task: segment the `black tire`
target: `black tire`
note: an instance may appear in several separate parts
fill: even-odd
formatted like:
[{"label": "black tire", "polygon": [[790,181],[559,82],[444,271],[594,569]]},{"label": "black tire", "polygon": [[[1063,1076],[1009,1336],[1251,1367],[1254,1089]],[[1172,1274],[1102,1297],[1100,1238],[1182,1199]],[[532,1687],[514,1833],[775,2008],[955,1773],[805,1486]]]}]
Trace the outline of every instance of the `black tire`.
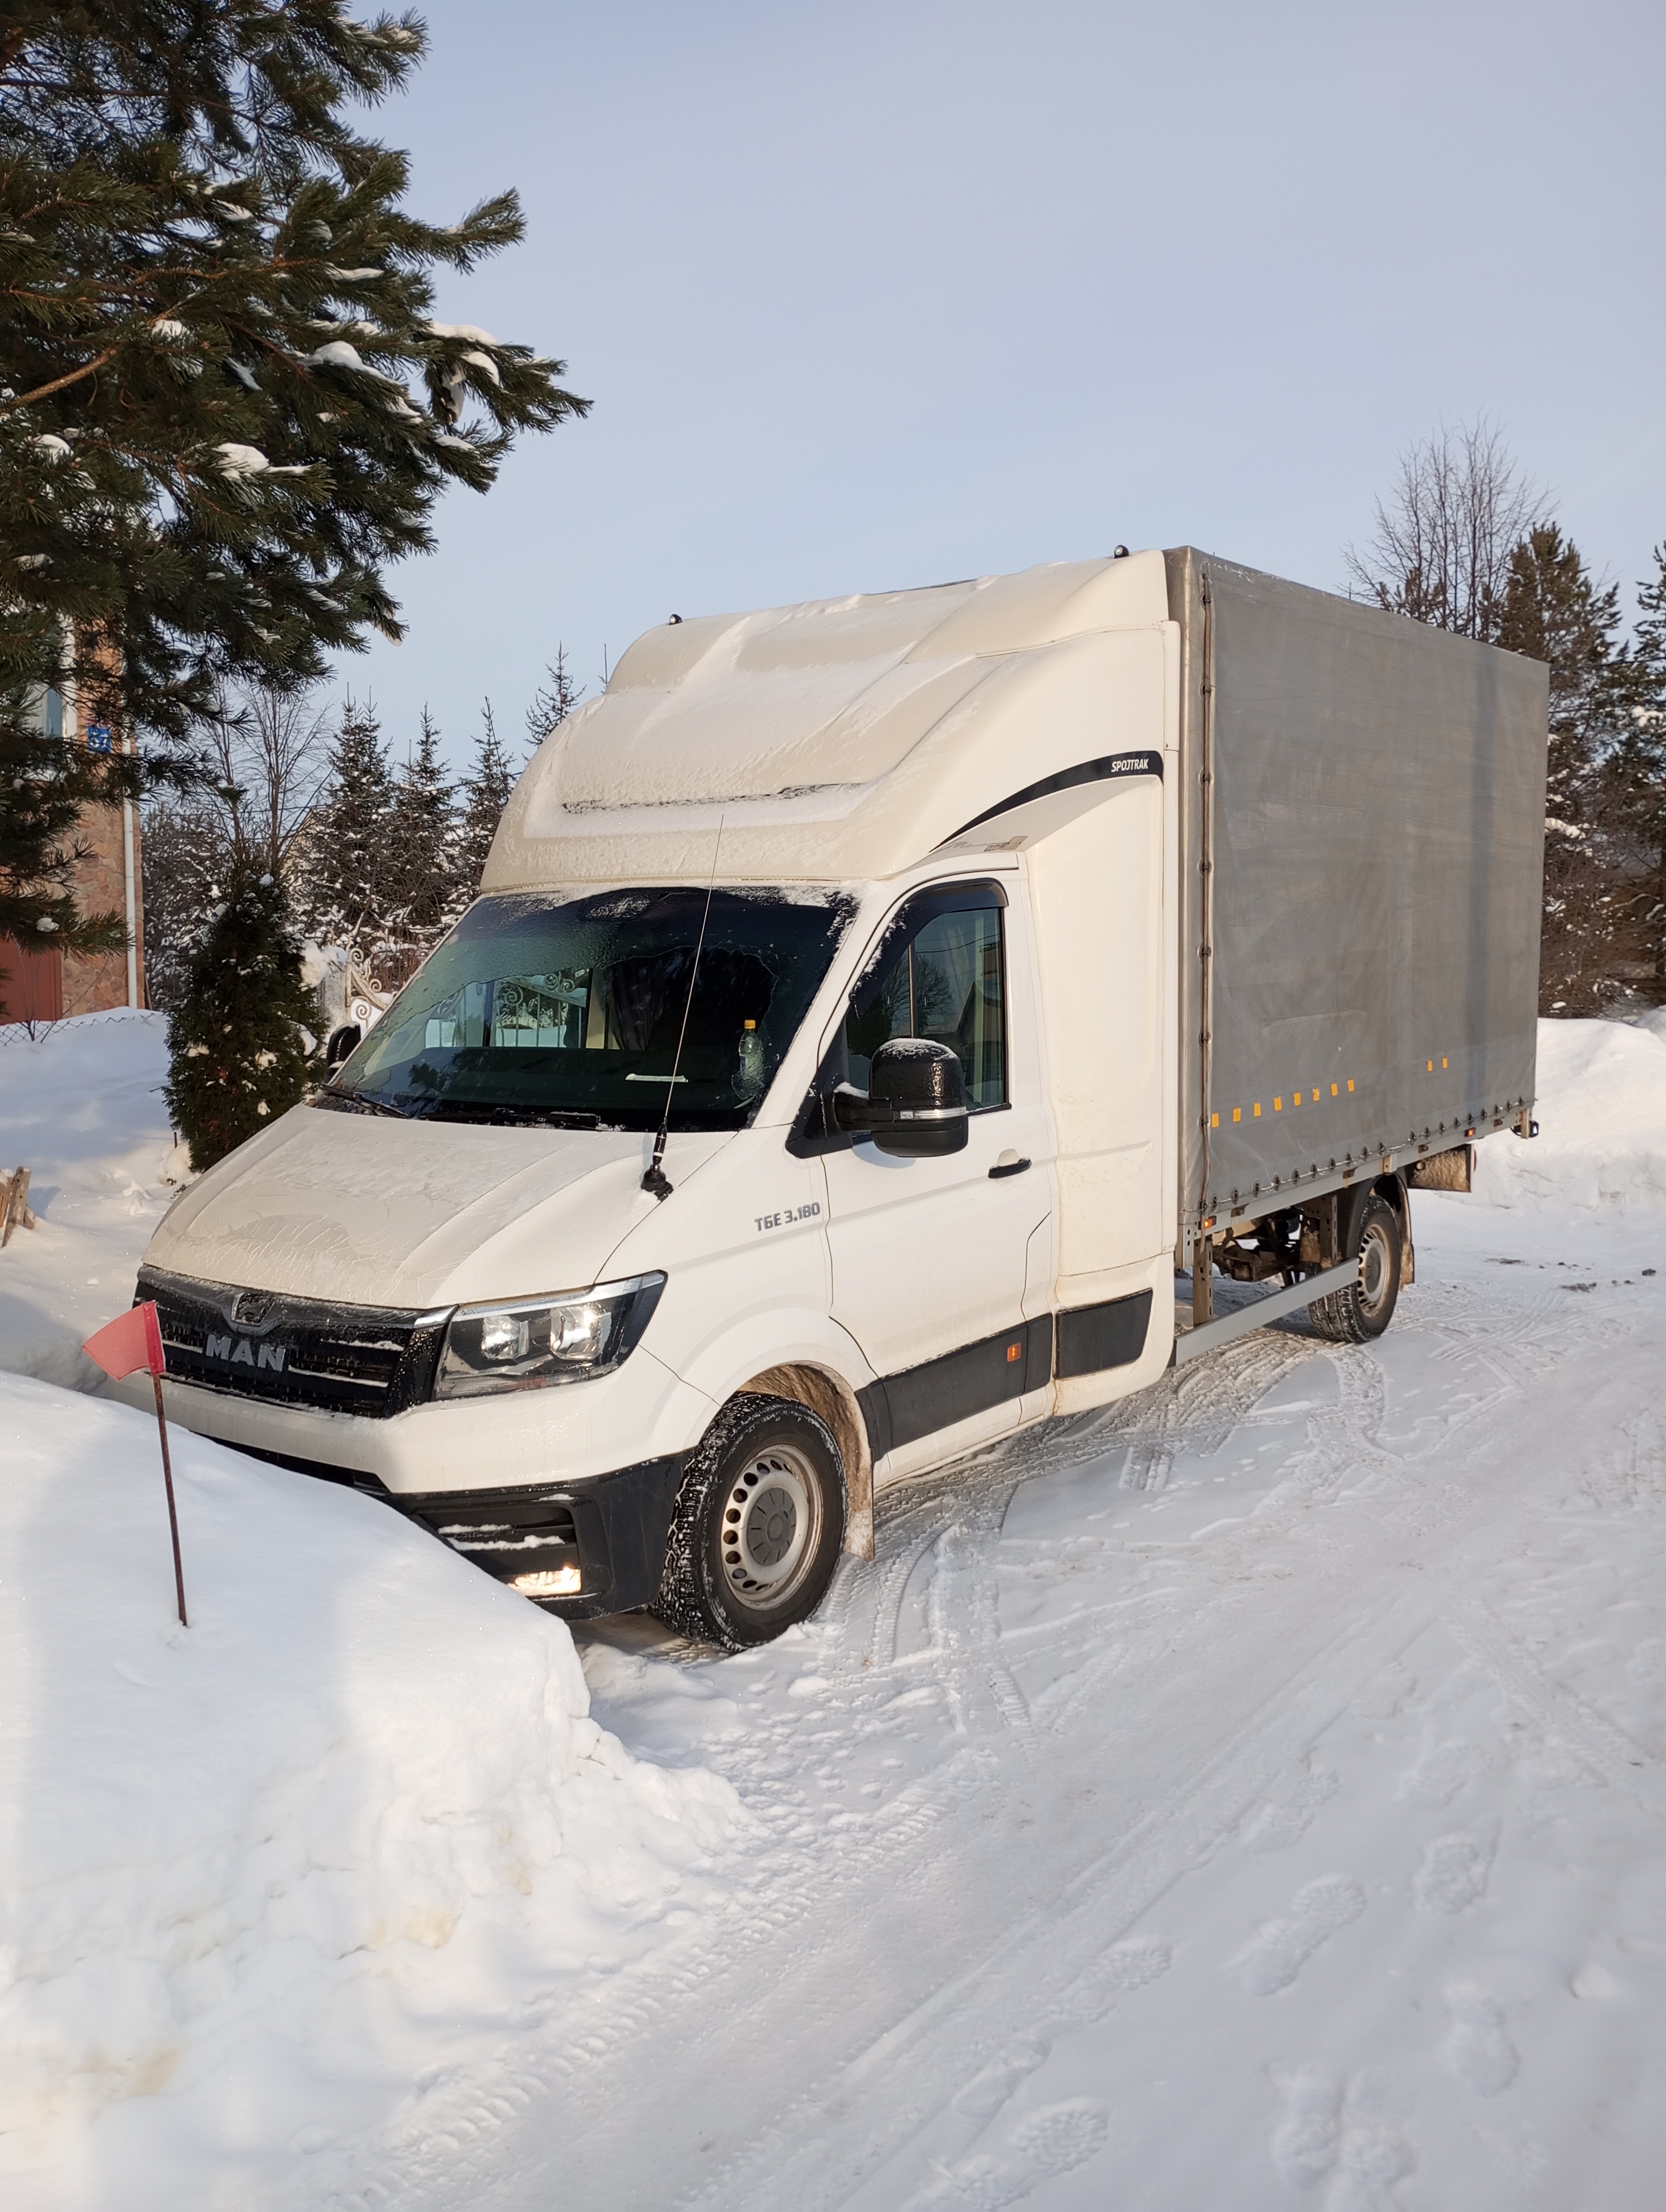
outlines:
[{"label": "black tire", "polygon": [[745,1392],[725,1405],[687,1465],[674,1507],[660,1589],[650,1610],[682,1634],[733,1650],[768,1642],[816,1609],[838,1562],[845,1530],[846,1498],[842,1455],[830,1430],[812,1409],[795,1401]]},{"label": "black tire", "polygon": [[1331,1340],[1360,1345],[1381,1336],[1389,1326],[1396,1304],[1401,1279],[1402,1240],[1399,1219],[1392,1206],[1377,1193],[1371,1193],[1356,1212],[1347,1256],[1360,1258],[1360,1274],[1357,1283],[1316,1300],[1308,1310],[1317,1334]]}]

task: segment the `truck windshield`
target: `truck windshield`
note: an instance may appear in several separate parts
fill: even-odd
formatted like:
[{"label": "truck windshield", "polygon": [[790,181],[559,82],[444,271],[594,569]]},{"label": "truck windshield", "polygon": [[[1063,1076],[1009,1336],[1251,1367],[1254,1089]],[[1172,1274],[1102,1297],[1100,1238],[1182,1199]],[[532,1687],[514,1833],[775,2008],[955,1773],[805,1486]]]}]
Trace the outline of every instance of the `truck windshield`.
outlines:
[{"label": "truck windshield", "polygon": [[[856,903],[848,894],[721,890],[695,889],[615,890],[565,902],[527,894],[482,898],[404,988],[323,1095],[410,1115],[471,1121],[655,1128],[671,1089],[670,1127],[684,1130],[735,1129],[749,1121],[821,981]],[[686,1008],[687,1032],[672,1081]]]}]

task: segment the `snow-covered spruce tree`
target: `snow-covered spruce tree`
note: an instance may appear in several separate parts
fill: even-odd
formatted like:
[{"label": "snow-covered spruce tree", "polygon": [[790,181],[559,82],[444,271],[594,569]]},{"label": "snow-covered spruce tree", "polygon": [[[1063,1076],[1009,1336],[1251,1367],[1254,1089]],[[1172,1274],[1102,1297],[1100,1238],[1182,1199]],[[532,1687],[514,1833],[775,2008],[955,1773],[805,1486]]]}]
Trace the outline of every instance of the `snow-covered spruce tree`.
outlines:
[{"label": "snow-covered spruce tree", "polygon": [[314,1077],[317,1043],[307,1025],[318,1022],[315,1000],[302,981],[300,945],[290,922],[283,886],[274,876],[241,872],[225,887],[226,901],[211,920],[191,961],[185,994],[169,1021],[170,1075],[163,1091],[174,1124],[189,1146],[192,1167],[200,1173],[299,1101]]},{"label": "snow-covered spruce tree", "polygon": [[496,732],[489,699],[484,702],[482,732],[476,740],[470,771],[461,787],[464,802],[455,843],[453,908],[459,914],[477,896],[491,843],[515,781],[515,774]]},{"label": "snow-covered spruce tree", "polygon": [[183,1003],[192,955],[234,863],[219,811],[197,799],[155,802],[145,810],[141,849],[144,922],[145,975],[149,1005],[171,1014]]},{"label": "snow-covered spruce tree", "polygon": [[426,706],[423,712],[416,745],[398,777],[392,809],[392,871],[404,927],[412,951],[425,955],[447,926],[453,905],[457,817],[454,786],[447,779],[438,750],[439,732]]},{"label": "snow-covered spruce tree", "polygon": [[1651,969],[1653,995],[1666,1001],[1666,544],[1655,548],[1656,575],[1639,587],[1639,614],[1627,666],[1628,685],[1624,732],[1608,763],[1610,792],[1618,835],[1624,841],[1632,870],[1630,933],[1634,948]]},{"label": "snow-covered spruce tree", "polygon": [[547,684],[539,687],[525,718],[533,751],[571,713],[582,699],[584,687],[575,685],[567,663],[564,645],[558,642],[556,659],[546,665]]},{"label": "snow-covered spruce tree", "polygon": [[1543,1012],[1572,1014],[1596,1012],[1611,995],[1620,882],[1609,808],[1607,763],[1624,731],[1628,677],[1614,641],[1620,622],[1617,588],[1598,588],[1576,547],[1553,522],[1532,528],[1511,553],[1494,636],[1499,645],[1550,664],[1544,915],[1541,957],[1541,1004]]},{"label": "snow-covered spruce tree", "polygon": [[383,956],[404,940],[403,892],[394,839],[394,787],[388,751],[373,702],[356,702],[348,698],[331,750],[326,784],[298,843],[295,868],[295,902],[298,921],[307,934],[320,944],[344,945],[356,962],[374,973]]},{"label": "snow-covered spruce tree", "polygon": [[[474,328],[432,320],[431,270],[465,271],[522,234],[517,198],[501,193],[447,228],[423,223],[405,209],[408,160],[359,133],[348,110],[397,90],[422,57],[425,33],[414,14],[357,21],[335,0],[13,0],[0,29],[0,932],[91,951],[121,941],[120,917],[81,915],[70,890],[75,825],[83,807],[191,777],[188,743],[220,678],[282,690],[321,672],[327,657],[401,629],[384,577],[388,563],[430,546],[433,503],[449,483],[486,490],[517,432],[547,429],[587,407],[557,385],[561,365]],[[31,725],[30,704],[74,666],[80,717],[148,740],[145,757],[46,743]]]}]

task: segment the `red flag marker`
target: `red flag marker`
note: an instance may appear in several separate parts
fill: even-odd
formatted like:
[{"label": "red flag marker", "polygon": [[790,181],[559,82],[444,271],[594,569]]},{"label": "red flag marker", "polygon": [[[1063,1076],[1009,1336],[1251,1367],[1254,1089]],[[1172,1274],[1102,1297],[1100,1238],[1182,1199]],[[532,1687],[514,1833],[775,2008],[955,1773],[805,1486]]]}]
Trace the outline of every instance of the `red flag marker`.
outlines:
[{"label": "red flag marker", "polygon": [[145,1302],[133,1307],[86,1340],[82,1348],[113,1379],[122,1379],[143,1369],[152,1376],[172,1538],[179,1618],[182,1626],[187,1624],[177,1516],[161,1383],[165,1370],[165,1356],[155,1303]]}]

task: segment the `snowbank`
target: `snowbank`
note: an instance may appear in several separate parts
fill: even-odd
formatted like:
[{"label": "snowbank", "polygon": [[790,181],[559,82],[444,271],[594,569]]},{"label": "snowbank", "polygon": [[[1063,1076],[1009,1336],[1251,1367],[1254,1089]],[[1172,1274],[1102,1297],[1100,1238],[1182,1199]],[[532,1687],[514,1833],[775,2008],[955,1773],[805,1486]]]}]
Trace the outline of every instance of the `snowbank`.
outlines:
[{"label": "snowbank", "polygon": [[178,1627],[155,1425],[126,1408],[12,1376],[0,1384],[0,2177],[27,2175],[30,2205],[247,2203],[301,2154],[379,2120],[527,2007],[648,1960],[706,1893],[705,1869],[746,1824],[730,1786],[699,1767],[672,1771],[632,1759],[594,1724],[569,1632],[370,1499],[173,1434],[191,1629]]},{"label": "snowbank", "polygon": [[160,1089],[167,1073],[166,1017],[123,1009],[67,1019],[32,1041],[20,1025],[0,1026],[0,1167],[28,1166],[32,1172],[30,1202],[40,1222],[35,1231],[17,1231],[0,1256],[0,1367],[96,1391],[104,1380],[79,1352],[80,1342],[131,1300],[139,1256],[173,1194],[177,1152]]},{"label": "snowbank", "polygon": [[1546,1201],[1594,1207],[1632,1202],[1666,1203],[1666,1015],[1657,1014],[1635,1025],[1591,1019],[1541,1021],[1538,1032],[1538,1139],[1525,1143],[1508,1134],[1493,1136],[1480,1146],[1475,1194],[1499,1206]]}]

